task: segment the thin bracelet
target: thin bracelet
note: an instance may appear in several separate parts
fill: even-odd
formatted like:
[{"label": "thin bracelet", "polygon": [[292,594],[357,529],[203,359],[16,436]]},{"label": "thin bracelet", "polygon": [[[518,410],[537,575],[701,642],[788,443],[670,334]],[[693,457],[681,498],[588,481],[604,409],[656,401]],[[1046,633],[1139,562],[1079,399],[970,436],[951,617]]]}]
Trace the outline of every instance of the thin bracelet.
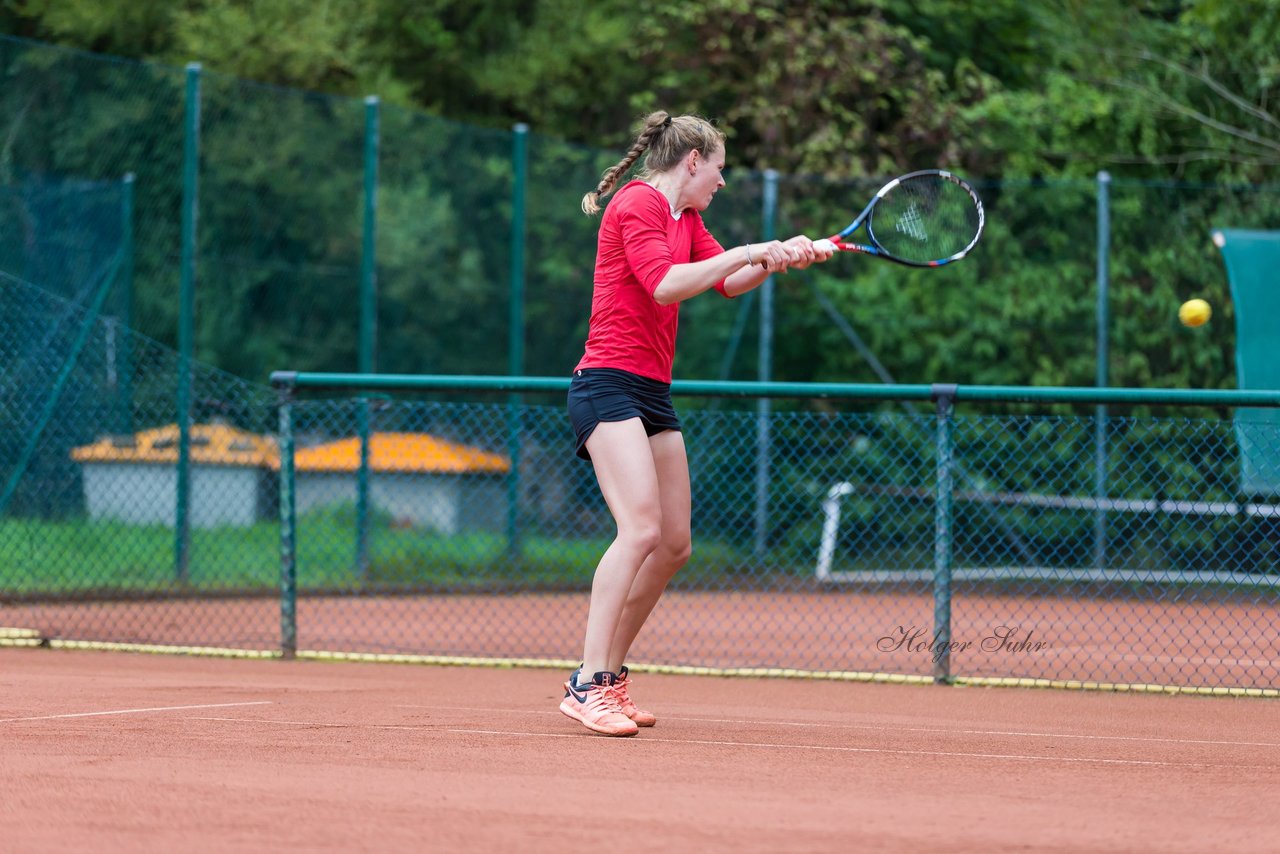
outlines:
[{"label": "thin bracelet", "polygon": [[744,247],[745,248],[748,264],[750,266],[754,266],[754,262],[752,259],[750,249],[750,244],[746,244]]}]

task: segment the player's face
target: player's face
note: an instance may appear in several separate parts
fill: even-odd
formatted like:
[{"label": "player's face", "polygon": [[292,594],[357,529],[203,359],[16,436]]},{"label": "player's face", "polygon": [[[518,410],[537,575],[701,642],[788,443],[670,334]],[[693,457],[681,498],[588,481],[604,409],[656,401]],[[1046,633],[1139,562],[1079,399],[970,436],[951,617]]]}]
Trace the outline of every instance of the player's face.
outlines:
[{"label": "player's face", "polygon": [[700,212],[708,207],[715,193],[726,185],[722,173],[725,166],[725,152],[723,146],[713,149],[709,149],[705,156],[694,151],[693,173],[686,191],[691,202],[690,207]]}]

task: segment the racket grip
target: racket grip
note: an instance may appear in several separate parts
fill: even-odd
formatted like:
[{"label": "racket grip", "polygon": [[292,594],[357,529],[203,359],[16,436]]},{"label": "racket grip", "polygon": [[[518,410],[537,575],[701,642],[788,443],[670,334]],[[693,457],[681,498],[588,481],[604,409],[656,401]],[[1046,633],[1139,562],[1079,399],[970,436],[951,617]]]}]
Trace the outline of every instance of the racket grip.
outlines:
[{"label": "racket grip", "polygon": [[813,241],[814,248],[820,251],[829,251],[834,252],[838,248],[834,242],[827,238],[822,238],[817,240]]}]

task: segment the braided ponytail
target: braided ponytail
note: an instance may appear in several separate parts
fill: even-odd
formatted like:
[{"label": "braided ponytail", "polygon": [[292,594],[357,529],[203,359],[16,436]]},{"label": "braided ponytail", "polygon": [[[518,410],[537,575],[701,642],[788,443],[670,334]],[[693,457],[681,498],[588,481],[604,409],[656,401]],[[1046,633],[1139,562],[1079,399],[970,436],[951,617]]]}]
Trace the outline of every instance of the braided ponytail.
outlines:
[{"label": "braided ponytail", "polygon": [[648,150],[656,137],[672,125],[673,118],[665,111],[657,111],[649,115],[645,120],[643,129],[622,160],[605,171],[595,190],[589,192],[582,197],[581,208],[588,217],[600,211],[599,200],[613,191],[619,179],[626,174],[638,158]]}]

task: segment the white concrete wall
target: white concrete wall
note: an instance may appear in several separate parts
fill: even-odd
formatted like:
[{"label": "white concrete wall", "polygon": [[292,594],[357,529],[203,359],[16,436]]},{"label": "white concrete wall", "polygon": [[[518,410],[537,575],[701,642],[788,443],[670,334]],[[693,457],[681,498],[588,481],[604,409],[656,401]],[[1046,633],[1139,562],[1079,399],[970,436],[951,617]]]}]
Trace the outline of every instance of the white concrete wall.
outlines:
[{"label": "white concrete wall", "polygon": [[[157,524],[174,527],[176,514],[176,466],[128,463],[87,463],[82,466],[85,498],[90,519],[115,520],[133,524]],[[257,521],[259,468],[192,465],[191,470],[191,496],[189,510],[192,527],[203,529],[224,526],[248,526]]]},{"label": "white concrete wall", "polygon": [[[451,535],[472,527],[494,528],[492,519],[501,518],[504,506],[499,503],[503,494],[500,480],[452,475],[400,474],[374,473],[370,479],[370,501],[375,508],[399,521]],[[299,515],[324,506],[344,503],[354,505],[356,498],[356,476],[348,473],[319,473],[299,472],[296,479],[296,508]]]}]

